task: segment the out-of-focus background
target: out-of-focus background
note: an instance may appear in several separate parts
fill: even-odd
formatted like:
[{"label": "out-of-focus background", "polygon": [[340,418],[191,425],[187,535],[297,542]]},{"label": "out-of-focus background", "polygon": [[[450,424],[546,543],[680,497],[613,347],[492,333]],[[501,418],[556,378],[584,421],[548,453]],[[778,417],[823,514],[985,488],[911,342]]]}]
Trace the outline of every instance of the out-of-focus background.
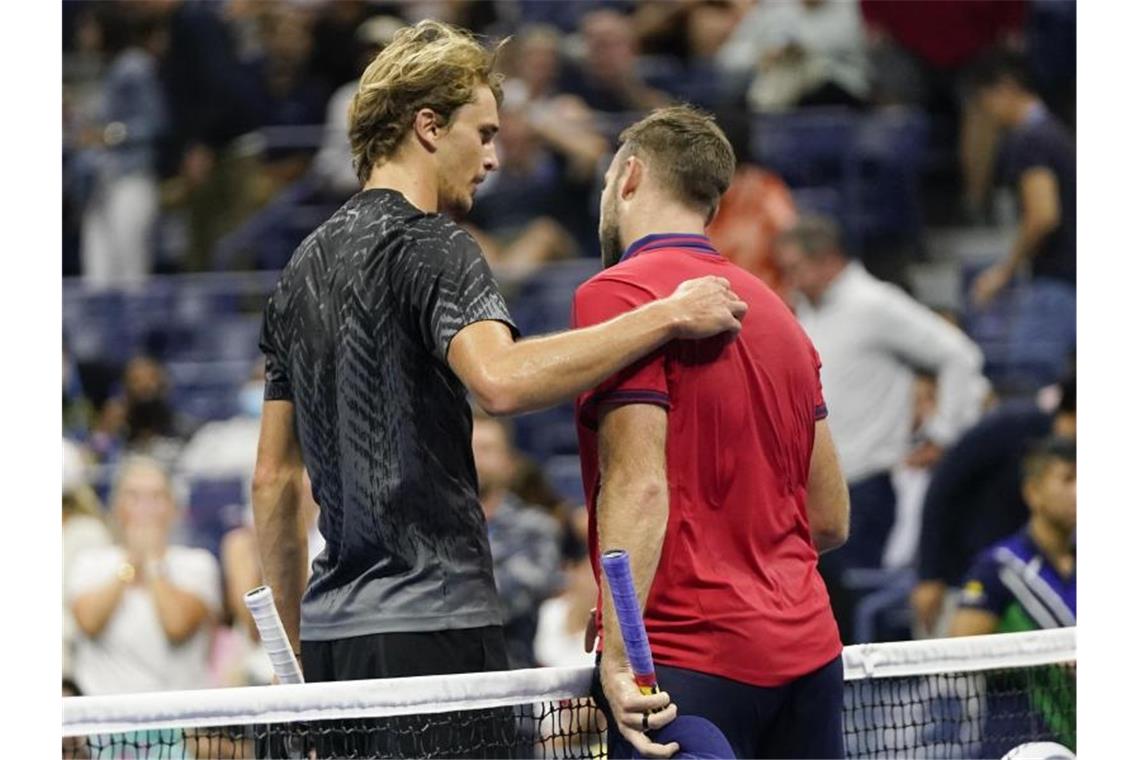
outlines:
[{"label": "out-of-focus background", "polygon": [[[265,297],[297,244],[358,189],[345,132],[346,110],[362,67],[402,26],[430,16],[496,39],[511,36],[500,61],[506,78],[498,147],[502,168],[482,186],[466,227],[480,240],[524,335],[566,328],[573,289],[600,268],[596,228],[600,180],[621,130],[653,107],[685,101],[713,112],[734,144],[740,166],[710,233],[716,247],[796,304],[795,286],[777,249],[780,236],[804,220],[830,218],[842,233],[842,247],[873,276],[905,290],[907,303],[961,329],[978,366],[955,375],[938,356],[898,356],[914,387],[909,412],[884,438],[908,445],[888,462],[876,442],[837,441],[875,466],[847,475],[857,485],[870,473],[892,487],[891,523],[866,560],[843,578],[845,644],[944,633],[962,575],[978,551],[1025,523],[1018,467],[1029,442],[1051,432],[1065,434],[1075,410],[1075,281],[1024,271],[985,304],[974,297],[976,279],[1009,255],[1038,213],[1024,189],[1028,173],[1050,168],[1060,198],[1074,197],[1076,107],[1076,5],[1066,0],[862,0],[701,0],[581,2],[425,0],[421,2],[141,0],[63,3],[63,405],[64,675],[87,694],[264,683],[271,675],[239,596],[259,582],[248,504],[264,377],[256,340]],[[477,419],[473,441],[515,666],[588,664],[579,633],[596,592],[585,556],[585,519],[572,412],[567,406],[510,420]],[[119,571],[113,547],[164,552],[201,611],[175,632],[144,596],[131,596],[106,620],[76,619],[73,602]],[[1066,206],[1050,228],[1059,261],[1075,262],[1075,219]],[[977,70],[992,61],[1016,62],[1018,87],[978,86]],[[833,414],[876,413],[864,395],[826,389]],[[960,415],[931,439],[923,434],[949,392]],[[862,326],[852,321],[850,337],[827,326],[831,340],[860,340]],[[1021,104],[1034,105],[1032,124],[1009,118]],[[938,378],[967,378],[970,389],[941,387]],[[314,526],[310,554],[322,543]]]}]

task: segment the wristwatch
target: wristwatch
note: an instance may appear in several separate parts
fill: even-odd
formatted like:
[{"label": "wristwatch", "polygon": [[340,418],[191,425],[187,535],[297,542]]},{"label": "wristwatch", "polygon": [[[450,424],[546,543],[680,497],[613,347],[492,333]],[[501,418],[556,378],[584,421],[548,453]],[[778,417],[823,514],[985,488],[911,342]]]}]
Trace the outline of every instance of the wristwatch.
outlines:
[{"label": "wristwatch", "polygon": [[133,582],[136,576],[136,571],[133,565],[128,562],[123,562],[118,569],[117,574],[118,579],[125,584],[129,584]]}]

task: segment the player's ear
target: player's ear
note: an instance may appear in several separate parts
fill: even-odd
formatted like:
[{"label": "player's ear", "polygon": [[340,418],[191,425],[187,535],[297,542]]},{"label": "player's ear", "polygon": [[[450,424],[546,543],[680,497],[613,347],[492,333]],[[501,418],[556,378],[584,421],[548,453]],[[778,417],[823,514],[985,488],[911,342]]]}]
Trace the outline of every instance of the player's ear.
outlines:
[{"label": "player's ear", "polygon": [[412,129],[413,134],[423,147],[430,152],[435,152],[438,148],[438,143],[445,131],[437,114],[431,108],[421,108],[415,113]]},{"label": "player's ear", "polygon": [[619,178],[618,195],[623,200],[628,200],[646,179],[646,166],[637,156],[631,156],[626,159],[622,174]]}]

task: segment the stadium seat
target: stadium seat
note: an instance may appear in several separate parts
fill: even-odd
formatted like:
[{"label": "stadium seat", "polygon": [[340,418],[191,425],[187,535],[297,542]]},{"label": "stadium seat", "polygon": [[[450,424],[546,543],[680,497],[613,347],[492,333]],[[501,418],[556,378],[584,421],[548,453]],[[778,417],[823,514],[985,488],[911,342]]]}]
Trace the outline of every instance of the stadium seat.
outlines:
[{"label": "stadium seat", "polygon": [[576,455],[557,455],[550,458],[543,464],[543,470],[550,484],[561,498],[575,505],[584,504],[585,498],[581,473],[580,458]]},{"label": "stadium seat", "polygon": [[189,482],[188,514],[191,531],[190,540],[197,546],[207,549],[217,556],[222,538],[226,532],[242,524],[247,500],[247,486],[243,478],[220,478],[216,479],[194,479]]}]

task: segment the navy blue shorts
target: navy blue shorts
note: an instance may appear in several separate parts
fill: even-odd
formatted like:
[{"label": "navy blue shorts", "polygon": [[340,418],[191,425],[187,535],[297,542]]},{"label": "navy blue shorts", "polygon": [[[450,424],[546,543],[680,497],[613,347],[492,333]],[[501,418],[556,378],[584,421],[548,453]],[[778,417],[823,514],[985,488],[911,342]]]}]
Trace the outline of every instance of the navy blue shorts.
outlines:
[{"label": "navy blue shorts", "polygon": [[[842,722],[843,696],[843,658],[838,657],[819,669],[779,687],[761,687],[689,670],[660,666],[656,668],[658,683],[677,706],[679,714],[702,716],[711,721],[723,732],[738,758],[845,758]],[[608,731],[609,758],[632,758],[634,749],[616,730]],[[596,666],[591,692],[612,726],[612,715],[601,689],[599,672]]]}]

